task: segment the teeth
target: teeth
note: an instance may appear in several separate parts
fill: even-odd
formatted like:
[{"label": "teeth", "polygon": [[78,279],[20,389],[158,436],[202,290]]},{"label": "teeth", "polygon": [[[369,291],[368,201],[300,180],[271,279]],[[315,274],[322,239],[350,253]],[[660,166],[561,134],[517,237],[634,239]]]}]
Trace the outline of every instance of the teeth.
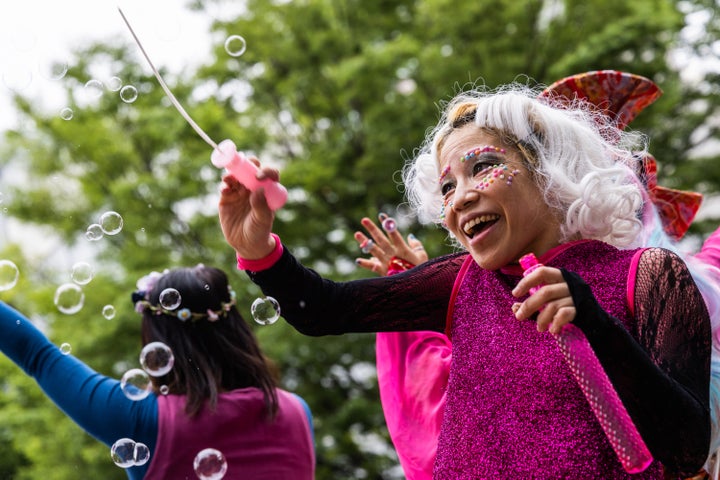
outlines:
[{"label": "teeth", "polygon": [[468,235],[472,235],[472,231],[475,226],[479,224],[496,220],[500,217],[496,214],[486,214],[475,218],[467,222],[463,227],[463,231]]}]

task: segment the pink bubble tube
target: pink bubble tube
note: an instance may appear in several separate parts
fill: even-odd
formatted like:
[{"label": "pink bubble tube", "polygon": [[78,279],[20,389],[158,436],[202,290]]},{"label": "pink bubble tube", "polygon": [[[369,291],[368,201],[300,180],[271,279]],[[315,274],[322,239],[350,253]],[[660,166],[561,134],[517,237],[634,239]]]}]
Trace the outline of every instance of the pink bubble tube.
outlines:
[{"label": "pink bubble tube", "polygon": [[[588,340],[579,327],[571,323],[564,326],[562,332],[553,335],[566,361],[625,470],[632,474],[644,471],[652,462],[653,458],[593,350]],[[520,259],[520,264],[524,270],[523,277],[542,265],[531,252]],[[540,287],[533,287],[528,293],[532,294]]]},{"label": "pink bubble tube", "polygon": [[257,166],[245,157],[243,153],[237,151],[234,143],[230,140],[223,140],[213,151],[211,155],[211,161],[213,165],[219,168],[224,168],[235,178],[249,190],[254,191],[259,187],[263,187],[266,200],[270,209],[274,211],[278,209],[284,205],[287,199],[288,193],[284,186],[277,182],[269,179],[258,180],[256,177],[258,170]]}]

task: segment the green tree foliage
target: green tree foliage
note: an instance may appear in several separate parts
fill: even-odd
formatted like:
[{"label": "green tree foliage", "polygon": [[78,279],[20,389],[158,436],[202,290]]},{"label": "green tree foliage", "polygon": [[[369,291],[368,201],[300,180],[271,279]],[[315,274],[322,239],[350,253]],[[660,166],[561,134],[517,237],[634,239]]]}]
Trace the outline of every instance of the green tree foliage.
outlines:
[{"label": "green tree foliage", "polygon": [[[359,253],[352,236],[361,217],[383,211],[398,217],[406,230],[416,231],[433,257],[450,251],[441,229],[420,229],[404,209],[398,172],[438,118],[438,105],[469,84],[495,86],[515,80],[546,85],[564,76],[590,70],[619,69],[651,77],[665,90],[664,96],[633,122],[632,128],[648,133],[660,167],[660,183],[710,193],[718,191],[717,150],[697,150],[717,133],[718,123],[705,124],[717,110],[717,77],[709,74],[692,83],[680,83],[683,72],[668,61],[670,50],[681,47],[702,56],[717,46],[718,23],[714,1],[675,2],[660,0],[481,0],[305,0],[291,1],[248,0],[244,14],[215,21],[213,57],[195,71],[165,78],[197,123],[217,141],[231,138],[239,148],[281,168],[281,180],[290,190],[290,202],[277,213],[276,231],[295,255],[333,280],[367,276],[351,263]],[[209,162],[210,150],[171,106],[128,37],[109,44],[88,46],[78,52],[62,84],[75,114],[70,122],[45,112],[29,98],[14,97],[23,127],[6,132],[0,159],[2,168],[31,171],[30,180],[20,185],[0,185],[8,216],[36,226],[31,236],[57,235],[63,247],[62,258],[25,256],[10,245],[0,256],[15,259],[23,274],[19,285],[0,296],[43,324],[54,342],[73,344],[73,353],[97,370],[117,377],[138,363],[139,325],[128,300],[136,279],[150,271],[202,262],[228,269],[245,313],[259,292],[241,273],[234,273],[234,257],[218,229],[215,205],[220,174]],[[374,338],[366,333],[327,338],[305,338],[283,322],[255,329],[266,353],[277,361],[285,387],[307,398],[316,419],[317,479],[398,478],[397,464],[384,425],[374,374]],[[10,478],[124,478],[124,473],[110,462],[108,451],[67,420],[18,369],[3,359],[0,364],[4,387],[0,391],[0,442],[16,455],[0,456],[0,470]],[[68,280],[68,269],[78,260],[92,261],[97,275],[85,288],[85,308],[71,317],[58,312],[51,299],[56,286]],[[88,101],[86,86],[99,65],[106,65],[117,78],[139,90],[137,101],[126,103],[110,90]],[[89,242],[84,231],[109,210],[120,212],[124,221],[122,233]],[[705,12],[706,35],[688,39],[680,35],[692,10]],[[248,50],[240,57],[229,56],[222,44],[229,35],[243,35]],[[108,321],[99,313],[107,303],[116,306],[117,316]],[[202,10],[222,1],[197,1],[188,7]],[[697,233],[707,232],[710,225],[699,225]],[[153,61],[162,66],[161,52]]]}]

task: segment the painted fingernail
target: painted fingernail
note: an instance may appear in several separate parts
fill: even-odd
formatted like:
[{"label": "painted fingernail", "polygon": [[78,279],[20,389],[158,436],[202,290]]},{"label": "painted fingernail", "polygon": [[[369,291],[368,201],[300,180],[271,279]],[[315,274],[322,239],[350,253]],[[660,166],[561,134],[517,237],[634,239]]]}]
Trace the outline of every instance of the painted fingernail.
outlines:
[{"label": "painted fingernail", "polygon": [[416,236],[413,234],[411,233],[408,235],[408,239],[413,240],[417,240]]}]

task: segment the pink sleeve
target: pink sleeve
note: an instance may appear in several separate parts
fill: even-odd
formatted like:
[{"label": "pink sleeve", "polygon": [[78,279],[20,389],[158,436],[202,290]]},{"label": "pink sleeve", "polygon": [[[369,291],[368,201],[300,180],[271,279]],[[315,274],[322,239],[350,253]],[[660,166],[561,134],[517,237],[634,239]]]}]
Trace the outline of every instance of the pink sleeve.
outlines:
[{"label": "pink sleeve", "polygon": [[447,336],[439,332],[421,331],[417,332],[386,332],[376,334],[376,356],[380,397],[389,432],[407,480],[431,480],[445,401],[445,393],[451,362],[451,344]]},{"label": "pink sleeve", "polygon": [[714,266],[720,268],[720,228],[719,228],[710,235],[702,245],[700,252],[695,255],[695,258],[703,262]]}]

